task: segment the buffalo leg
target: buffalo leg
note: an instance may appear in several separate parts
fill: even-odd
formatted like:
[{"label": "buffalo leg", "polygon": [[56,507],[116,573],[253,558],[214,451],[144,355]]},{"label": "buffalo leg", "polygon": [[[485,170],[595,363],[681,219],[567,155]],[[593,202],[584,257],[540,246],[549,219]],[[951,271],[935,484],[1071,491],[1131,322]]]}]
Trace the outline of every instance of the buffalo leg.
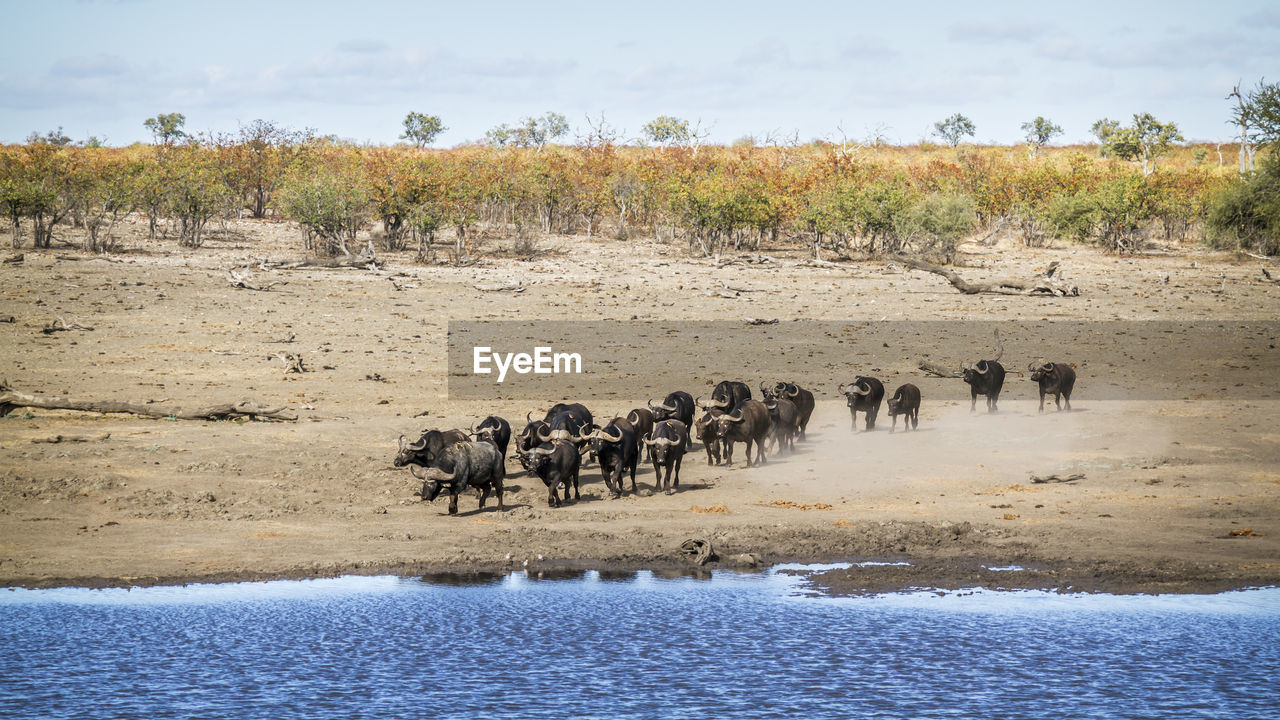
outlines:
[{"label": "buffalo leg", "polygon": [[912,429],[918,429],[918,407],[912,411],[910,417],[912,420]]},{"label": "buffalo leg", "polygon": [[672,490],[678,490],[679,478],[679,474],[682,461],[682,456],[678,456],[675,461],[674,466],[674,475],[672,485]]},{"label": "buffalo leg", "polygon": [[449,515],[456,515],[458,511],[458,497],[456,493],[451,493],[450,496],[449,506],[447,511]]},{"label": "buffalo leg", "polygon": [[976,408],[976,404],[977,390],[971,386],[971,408],[970,410],[971,414],[975,412]]},{"label": "buffalo leg", "polygon": [[1070,393],[1063,393],[1063,399],[1065,403],[1065,408],[1067,411],[1071,411],[1070,400]]},{"label": "buffalo leg", "polygon": [[851,431],[856,433],[856,417],[857,411],[852,409],[850,410],[851,416]]},{"label": "buffalo leg", "polygon": [[[896,431],[896,427],[897,413],[890,413],[891,422],[891,426],[890,433],[894,433]],[[906,420],[909,421],[909,416]]]},{"label": "buffalo leg", "polygon": [[[579,472],[576,468],[572,475],[572,479],[574,494],[574,500],[576,501],[580,500],[579,485]],[[565,494],[567,500],[568,497],[568,487],[566,483]]]},{"label": "buffalo leg", "polygon": [[[1039,397],[1039,412],[1042,413],[1044,412],[1044,401],[1046,393],[1041,389]],[[1056,401],[1056,395],[1055,397],[1055,403]]]},{"label": "buffalo leg", "polygon": [[[637,492],[636,476],[638,461],[633,461],[630,468],[630,474],[632,489],[633,493]],[[621,483],[621,477],[620,479],[620,485]]]},{"label": "buffalo leg", "polygon": [[880,407],[877,405],[868,410],[866,414],[866,430],[870,431],[874,429],[877,415]]}]

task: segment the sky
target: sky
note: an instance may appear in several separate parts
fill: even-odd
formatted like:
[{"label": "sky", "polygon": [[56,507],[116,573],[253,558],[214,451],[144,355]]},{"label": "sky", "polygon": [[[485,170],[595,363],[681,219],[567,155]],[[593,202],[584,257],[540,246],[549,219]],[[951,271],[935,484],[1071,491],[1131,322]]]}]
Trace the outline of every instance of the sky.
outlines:
[{"label": "sky", "polygon": [[395,144],[410,110],[440,116],[447,128],[434,145],[448,147],[480,139],[494,126],[553,111],[566,116],[577,135],[602,118],[623,139],[638,138],[644,124],[661,115],[680,117],[709,131],[708,142],[777,138],[863,140],[876,136],[905,145],[928,138],[936,122],[960,112],[976,125],[975,142],[1009,144],[1022,141],[1021,124],[1041,115],[1065,129],[1057,143],[1089,142],[1092,122],[1104,117],[1126,121],[1139,112],[1176,124],[1189,141],[1230,140],[1228,95],[1234,85],[1280,80],[1280,6],[1278,0],[1030,3],[754,1],[609,3],[556,1],[398,2],[119,0],[0,0],[8,29],[0,46],[0,142],[15,143],[59,127],[77,142],[95,136],[114,146],[150,140],[143,121],[160,113],[182,112],[188,131],[230,133],[257,119],[362,143]]}]

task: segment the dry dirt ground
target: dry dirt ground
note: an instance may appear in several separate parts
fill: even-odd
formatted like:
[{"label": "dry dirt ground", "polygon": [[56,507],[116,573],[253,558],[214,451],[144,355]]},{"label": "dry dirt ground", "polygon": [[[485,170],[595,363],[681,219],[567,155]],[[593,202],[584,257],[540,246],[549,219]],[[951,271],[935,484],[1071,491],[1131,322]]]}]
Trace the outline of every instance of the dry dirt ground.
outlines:
[{"label": "dry dirt ground", "polygon": [[[125,252],[103,259],[66,248],[26,253],[23,262],[1,265],[0,370],[8,386],[31,394],[188,406],[248,399],[293,409],[298,422],[198,421],[19,408],[0,420],[0,585],[119,585],[360,573],[689,567],[677,548],[689,537],[710,540],[724,565],[802,561],[907,561],[829,572],[817,581],[840,591],[975,584],[1131,591],[1205,591],[1280,582],[1280,285],[1259,282],[1258,264],[1185,246],[1137,258],[1114,258],[1081,247],[964,246],[962,273],[971,279],[1032,275],[1057,259],[1081,297],[962,296],[939,277],[875,261],[811,267],[797,251],[709,260],[654,242],[545,238],[532,260],[501,252],[510,240],[487,239],[484,260],[467,267],[414,265],[409,254],[385,254],[383,270],[253,270],[258,282],[285,281],[267,293],[231,287],[228,267],[299,256],[298,230],[286,223],[231,223],[197,251],[142,238],[135,224]],[[805,442],[757,467],[712,467],[698,445],[685,460],[679,493],[654,495],[652,468],[639,469],[640,492],[609,500],[596,465],[584,467],[582,500],[549,509],[543,485],[509,462],[505,513],[463,496],[457,517],[415,495],[419,483],[391,464],[400,434],[468,425],[496,413],[517,425],[559,400],[584,402],[599,414],[627,411],[655,393],[640,378],[663,373],[682,389],[705,395],[716,380],[791,378],[814,390],[819,402]],[[557,397],[505,389],[450,393],[446,333],[449,320],[516,320],[538,333],[539,321],[596,320],[582,342],[598,354],[633,343],[638,323],[674,319],[759,329],[758,341],[669,338],[653,352],[616,354],[608,371],[634,384],[591,384],[591,365]],[[918,371],[922,356],[949,366],[992,356],[991,322],[1007,329],[1006,365],[1016,372],[1037,356],[1076,362],[1081,375],[1070,413],[1038,413],[1034,383],[1011,372],[998,414],[969,413],[967,386]],[[890,432],[883,410],[876,430],[852,432],[838,386],[861,373],[918,385],[925,394],[918,432]],[[300,353],[310,372],[286,374],[276,352]],[[1084,474],[1075,482],[1036,484],[1030,476]],[[93,329],[41,332],[58,318]],[[777,325],[748,325],[746,318],[781,320]]]}]

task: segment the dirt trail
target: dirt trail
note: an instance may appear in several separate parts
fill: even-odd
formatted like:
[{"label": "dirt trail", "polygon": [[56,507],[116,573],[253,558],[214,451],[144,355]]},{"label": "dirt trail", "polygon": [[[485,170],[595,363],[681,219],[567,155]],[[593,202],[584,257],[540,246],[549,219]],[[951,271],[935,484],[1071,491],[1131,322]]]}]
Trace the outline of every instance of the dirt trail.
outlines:
[{"label": "dirt trail", "polygon": [[[1190,249],[1139,259],[1110,258],[1086,249],[967,248],[967,276],[1029,275],[1056,259],[1084,294],[1071,299],[957,295],[942,279],[873,261],[814,269],[785,253],[766,263],[747,255],[724,267],[662,244],[543,240],[554,251],[534,260],[492,259],[470,268],[422,267],[390,255],[387,272],[303,270],[255,274],[288,283],[269,293],[231,289],[224,269],[260,258],[292,256],[297,239],[288,225],[245,222],[193,253],[160,243],[107,260],[28,251],[23,264],[6,267],[0,322],[0,376],[22,391],[179,405],[227,402],[244,397],[295,408],[299,423],[173,421],[21,409],[0,420],[0,585],[117,584],[511,567],[684,567],[677,548],[687,537],[709,538],[725,560],[909,559],[916,567],[831,583],[845,589],[915,584],[960,585],[981,577],[981,565],[1017,564],[1035,571],[1002,575],[1004,583],[1131,590],[1202,589],[1276,583],[1280,575],[1280,335],[1274,322],[1280,288],[1251,281],[1257,266]],[[1074,340],[1100,349],[1081,361],[1081,382],[1070,413],[1037,412],[1033,383],[1011,374],[999,414],[969,413],[966,385],[921,374],[914,365],[924,355],[949,363],[990,353],[984,334],[897,343],[854,333],[787,343],[788,352],[709,352],[699,339],[609,370],[621,377],[674,361],[690,392],[707,393],[715,380],[809,376],[819,402],[807,441],[759,466],[709,467],[700,448],[689,454],[676,495],[652,495],[652,469],[641,466],[639,494],[608,501],[595,464],[584,469],[583,501],[547,509],[544,488],[509,465],[508,511],[501,515],[465,496],[458,518],[416,498],[413,478],[390,465],[398,436],[430,427],[464,427],[493,412],[517,425],[550,402],[507,387],[482,400],[449,395],[445,333],[449,320],[576,320],[618,320],[618,335],[588,338],[596,346],[622,341],[630,320],[781,320],[763,328],[781,342],[793,317],[857,327],[882,321],[1082,321]],[[875,432],[852,432],[836,387],[860,371],[921,386],[925,398],[918,432],[892,432],[883,409]],[[568,381],[563,397],[616,413],[645,402],[645,392],[590,397],[591,378]],[[1187,327],[1172,337],[1113,341],[1103,321],[1174,321]],[[311,372],[286,375],[274,352],[300,352]],[[44,334],[40,329],[58,317],[94,328]],[[1158,344],[1186,360],[1188,366],[1162,365],[1150,352]],[[1085,474],[1075,482],[1034,484],[1030,476]],[[1010,370],[1034,345],[1010,340]],[[107,436],[103,441],[47,443],[55,436]],[[515,284],[522,292],[481,289]]]}]

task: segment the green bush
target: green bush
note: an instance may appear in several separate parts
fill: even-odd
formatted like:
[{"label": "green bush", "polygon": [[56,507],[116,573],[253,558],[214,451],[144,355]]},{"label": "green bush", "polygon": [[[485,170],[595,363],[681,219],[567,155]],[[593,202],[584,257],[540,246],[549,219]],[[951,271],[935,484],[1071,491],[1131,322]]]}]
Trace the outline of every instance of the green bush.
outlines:
[{"label": "green bush", "polygon": [[1207,239],[1211,246],[1222,249],[1248,250],[1268,255],[1280,254],[1280,153],[1272,153],[1263,163],[1258,172],[1227,187],[1211,202],[1206,222]]},{"label": "green bush", "polygon": [[976,204],[971,197],[964,195],[935,193],[926,196],[898,217],[897,235],[910,241],[921,254],[938,259],[945,264],[952,261],[957,243],[974,231],[978,223]]},{"label": "green bush", "polygon": [[278,194],[280,205],[286,214],[302,225],[306,250],[323,255],[352,254],[348,243],[353,243],[359,230],[369,222],[373,206],[369,193],[355,168],[346,168],[340,163],[323,163],[318,166],[299,170],[289,176]]}]

